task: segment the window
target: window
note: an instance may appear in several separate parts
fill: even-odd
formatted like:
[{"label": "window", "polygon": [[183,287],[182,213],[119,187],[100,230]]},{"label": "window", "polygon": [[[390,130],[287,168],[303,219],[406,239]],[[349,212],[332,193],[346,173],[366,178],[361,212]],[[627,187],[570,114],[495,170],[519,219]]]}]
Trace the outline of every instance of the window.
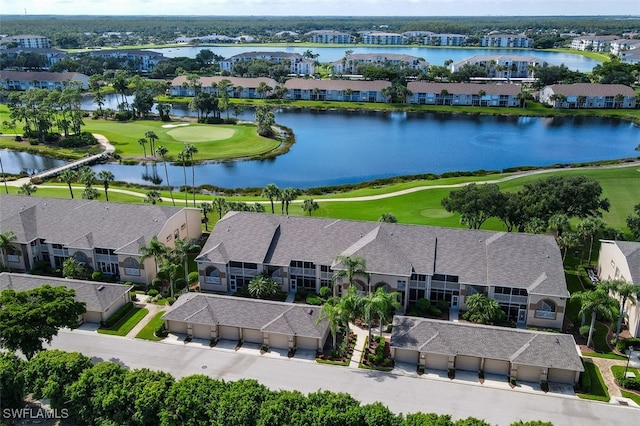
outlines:
[{"label": "window", "polygon": [[86,254],[82,252],[76,252],[73,254],[73,258],[78,262],[82,264],[88,264],[88,258]]},{"label": "window", "polygon": [[557,318],[556,317],[556,303],[548,299],[543,299],[537,303],[536,307],[535,318],[553,319]]},{"label": "window", "polygon": [[205,271],[205,282],[211,284],[220,284],[220,275],[219,271],[216,267],[210,266]]},{"label": "window", "polygon": [[124,264],[125,270],[125,274],[139,276],[140,274],[140,270],[138,261],[133,258],[129,257],[125,259]]}]

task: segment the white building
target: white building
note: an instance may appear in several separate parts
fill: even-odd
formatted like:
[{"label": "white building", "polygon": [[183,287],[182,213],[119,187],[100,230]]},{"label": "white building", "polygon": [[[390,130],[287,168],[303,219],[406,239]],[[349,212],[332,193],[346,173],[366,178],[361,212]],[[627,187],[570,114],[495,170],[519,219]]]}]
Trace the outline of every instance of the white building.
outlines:
[{"label": "white building", "polygon": [[405,37],[401,34],[396,33],[376,32],[372,32],[368,33],[364,33],[361,35],[362,43],[364,44],[387,45],[401,45],[405,44]]},{"label": "white building", "polygon": [[461,46],[465,44],[467,39],[467,35],[457,34],[432,34],[424,37],[423,41],[425,45],[438,46]]},{"label": "white building", "polygon": [[35,35],[17,35],[13,36],[8,36],[1,39],[0,43],[4,44],[7,43],[18,43],[19,46],[25,48],[45,48],[43,49],[51,48],[51,44],[49,39],[43,36]]},{"label": "white building", "polygon": [[314,43],[333,44],[350,44],[355,43],[356,39],[353,35],[347,33],[331,30],[315,30],[304,34],[310,41]]},{"label": "white building", "polygon": [[583,51],[588,50],[600,52],[609,52],[611,43],[619,37],[610,35],[609,36],[584,36],[578,37],[573,39],[571,43],[571,48],[574,49]]},{"label": "white building", "polygon": [[481,38],[480,45],[483,47],[517,48],[533,48],[533,39],[528,37],[524,34],[489,34]]},{"label": "white building", "polygon": [[335,74],[356,74],[359,66],[363,64],[378,66],[386,66],[395,67],[399,69],[415,69],[423,71],[428,71],[429,63],[420,58],[411,55],[387,53],[370,53],[366,54],[351,54],[342,59],[332,63],[332,72]]},{"label": "white building", "polygon": [[288,63],[289,65],[291,74],[306,75],[311,75],[315,74],[315,68],[314,61],[304,57],[298,53],[276,52],[259,52],[253,51],[251,52],[245,52],[225,59],[220,62],[220,67],[222,71],[232,72],[233,66],[236,63],[243,61],[249,61],[257,59],[265,60],[280,64],[281,63]]}]

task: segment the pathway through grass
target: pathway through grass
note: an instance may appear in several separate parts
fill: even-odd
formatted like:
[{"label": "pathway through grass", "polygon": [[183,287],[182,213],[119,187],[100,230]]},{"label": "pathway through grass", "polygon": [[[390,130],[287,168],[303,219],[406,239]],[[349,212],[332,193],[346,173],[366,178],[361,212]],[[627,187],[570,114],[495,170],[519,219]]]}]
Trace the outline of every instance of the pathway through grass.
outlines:
[{"label": "pathway through grass", "polygon": [[101,328],[96,331],[101,334],[106,334],[120,336],[126,336],[133,328],[137,324],[147,315],[149,311],[144,308],[134,307],[119,321],[111,327],[105,328]]}]

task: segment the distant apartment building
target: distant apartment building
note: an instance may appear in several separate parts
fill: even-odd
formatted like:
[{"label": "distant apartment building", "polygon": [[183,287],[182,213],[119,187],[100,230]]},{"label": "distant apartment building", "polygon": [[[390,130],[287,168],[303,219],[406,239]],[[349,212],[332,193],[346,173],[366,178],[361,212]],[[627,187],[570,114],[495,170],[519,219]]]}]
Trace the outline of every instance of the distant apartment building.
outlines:
[{"label": "distant apartment building", "polygon": [[[275,80],[266,77],[252,78],[245,78],[226,76],[200,76],[198,82],[201,92],[219,95],[220,90],[219,83],[225,80],[229,83],[228,91],[230,98],[257,99],[269,96],[270,92],[261,93],[258,89],[262,82],[273,90],[278,84]],[[194,89],[187,79],[186,75],[180,75],[173,79],[170,86],[170,94],[173,96],[195,96]]]},{"label": "distant apartment building", "polygon": [[621,53],[630,51],[635,50],[640,48],[640,39],[615,39],[610,44],[610,53],[614,55],[620,56]]},{"label": "distant apartment building", "polygon": [[486,69],[488,78],[503,78],[507,79],[514,78],[533,78],[536,67],[545,67],[549,65],[546,61],[532,56],[520,55],[475,55],[475,56],[463,59],[462,61],[455,62],[450,65],[451,72],[459,71],[464,65],[476,65]]},{"label": "distant apartment building", "polygon": [[62,89],[72,81],[79,82],[83,90],[88,90],[89,77],[84,74],[73,72],[66,72],[58,73],[42,71],[8,71],[4,70],[0,72],[0,87],[5,90],[14,91],[24,91],[32,88],[53,90]]},{"label": "distant apartment building", "polygon": [[541,103],[545,103],[556,108],[593,108],[616,109],[623,108],[628,109],[632,109],[636,107],[636,102],[635,91],[631,87],[620,84],[573,83],[575,84],[555,84],[544,87],[540,92],[539,99]]},{"label": "distant apartment building", "polygon": [[429,63],[420,58],[411,55],[387,53],[368,53],[366,54],[352,54],[346,56],[342,59],[332,63],[332,70],[334,74],[356,74],[359,66],[364,64],[378,66],[386,66],[395,67],[399,69],[415,69],[427,72]]},{"label": "distant apartment building", "polygon": [[0,51],[0,56],[5,56],[8,58],[12,58],[24,55],[36,54],[44,56],[46,62],[42,69],[46,70],[56,63],[64,59],[68,54],[64,51],[52,48],[32,48],[16,47],[14,48],[8,48]]},{"label": "distant apartment building", "polygon": [[99,57],[105,59],[112,58],[116,58],[126,62],[126,65],[139,72],[150,72],[154,70],[158,63],[167,59],[160,53],[151,51],[136,49],[123,49],[121,50],[100,50],[88,52],[88,55],[92,57]]},{"label": "distant apartment building", "polygon": [[437,46],[462,46],[466,43],[467,37],[466,35],[458,34],[432,34],[424,37],[422,42],[426,45]]},{"label": "distant apartment building", "polygon": [[611,44],[614,40],[618,39],[618,37],[613,35],[605,36],[581,36],[573,39],[571,43],[571,48],[576,50],[587,51],[607,52],[610,50]]},{"label": "distant apartment building", "polygon": [[489,34],[481,38],[479,46],[486,47],[515,48],[533,48],[533,39],[528,37],[524,34]]},{"label": "distant apartment building", "polygon": [[516,107],[520,106],[520,86],[512,84],[488,84],[466,83],[436,83],[424,81],[413,81],[408,83],[407,87],[411,93],[409,99],[409,103],[414,104],[468,106],[484,106],[507,107]]},{"label": "distant apartment building", "polygon": [[47,37],[36,35],[17,35],[13,36],[8,36],[1,39],[0,44],[17,43],[19,47],[26,48],[38,48],[47,49],[52,47],[50,41]]},{"label": "distant apartment building", "polygon": [[347,33],[331,30],[316,30],[308,32],[304,36],[314,43],[333,44],[351,44],[356,42],[356,38],[352,35]]},{"label": "distant apartment building", "polygon": [[287,90],[285,97],[286,99],[297,100],[340,101],[367,102],[377,102],[381,103],[387,101],[386,97],[383,93],[383,89],[391,87],[390,81],[339,80],[318,80],[310,79],[294,78],[286,81],[284,86]]},{"label": "distant apartment building", "polygon": [[405,44],[405,38],[402,34],[381,32],[372,32],[368,33],[361,33],[361,39],[363,44],[388,45],[401,45]]},{"label": "distant apartment building", "polygon": [[278,64],[285,63],[289,64],[291,74],[306,75],[313,75],[315,72],[315,68],[314,61],[296,53],[280,52],[245,52],[225,59],[220,62],[220,66],[222,71],[232,72],[233,66],[236,63],[243,61],[250,61],[256,59],[260,59],[278,63]]}]

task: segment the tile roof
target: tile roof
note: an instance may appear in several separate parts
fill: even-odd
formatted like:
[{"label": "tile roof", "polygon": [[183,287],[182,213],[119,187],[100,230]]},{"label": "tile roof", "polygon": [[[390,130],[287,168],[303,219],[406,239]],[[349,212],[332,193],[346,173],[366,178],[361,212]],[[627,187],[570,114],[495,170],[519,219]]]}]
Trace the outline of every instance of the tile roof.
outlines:
[{"label": "tile roof", "polygon": [[621,94],[627,97],[635,97],[635,92],[631,87],[620,84],[608,84],[586,83],[574,83],[572,84],[556,84],[548,86],[555,94],[561,94],[567,96],[614,96]]},{"label": "tile roof", "polygon": [[197,259],[201,262],[226,263],[230,260],[289,267],[291,260],[308,261],[321,265],[333,265],[337,256],[351,254],[365,256],[368,271],[399,276],[410,276],[412,271],[421,274],[441,274],[458,276],[461,283],[503,286],[530,289],[530,292],[559,297],[568,297],[560,250],[552,236],[518,233],[432,227],[427,226],[358,221],[242,212],[230,212],[218,222]]},{"label": "tile roof", "polygon": [[18,243],[26,244],[36,238],[44,239],[50,243],[61,244],[76,248],[91,248],[95,247],[117,249],[128,248],[124,252],[131,254],[138,254],[137,248],[147,243],[153,236],[158,234],[168,219],[180,212],[184,208],[142,204],[108,203],[94,200],[53,198],[18,195],[0,195],[0,232],[11,230],[16,234]]},{"label": "tile roof", "polygon": [[489,84],[467,83],[436,83],[424,81],[413,81],[408,83],[407,88],[413,93],[433,93],[440,94],[444,89],[450,94],[456,94],[477,95],[480,91],[484,91],[488,95],[496,94],[497,95],[516,95],[521,92],[520,86],[513,84]]},{"label": "tile roof", "polygon": [[75,300],[86,304],[86,310],[93,312],[104,312],[116,302],[125,294],[133,289],[133,286],[118,284],[87,281],[25,274],[11,273],[0,273],[0,291],[11,289],[17,291],[24,291],[38,288],[47,284],[53,287],[63,286],[75,290]]},{"label": "tile roof", "polygon": [[385,88],[391,86],[391,82],[378,80],[373,81],[357,80],[322,80],[310,79],[294,78],[286,81],[284,86],[288,89],[303,89],[312,90],[316,88],[320,90],[345,90],[350,89],[356,91],[380,91]]},{"label": "tile roof", "polygon": [[565,334],[533,331],[500,327],[452,322],[405,316],[394,316],[390,347],[451,356],[458,355],[480,357],[506,361],[519,364],[576,371],[584,371],[573,336]]},{"label": "tile roof", "polygon": [[245,298],[198,293],[186,293],[178,298],[176,302],[161,318],[165,320],[185,322],[195,324],[232,326],[260,330],[265,332],[315,338],[322,338],[326,336],[328,328],[327,320],[318,321],[321,309],[317,306],[251,299]]}]

